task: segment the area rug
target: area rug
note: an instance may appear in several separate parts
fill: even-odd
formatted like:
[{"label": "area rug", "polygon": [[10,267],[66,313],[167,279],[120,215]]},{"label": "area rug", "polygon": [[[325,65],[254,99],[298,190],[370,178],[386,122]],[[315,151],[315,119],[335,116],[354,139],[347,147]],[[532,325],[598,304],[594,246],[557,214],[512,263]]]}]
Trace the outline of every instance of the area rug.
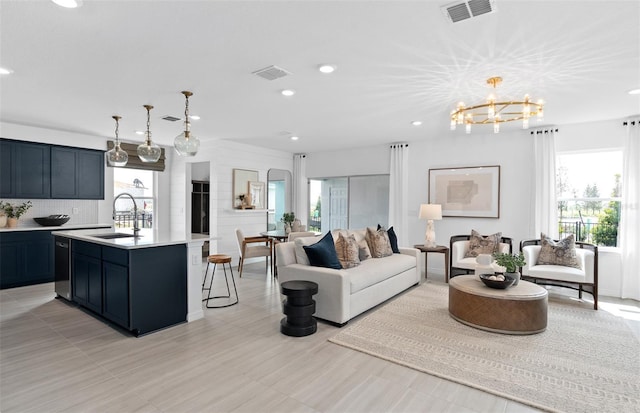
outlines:
[{"label": "area rug", "polygon": [[640,412],[640,344],[624,321],[602,310],[596,311],[575,303],[549,301],[547,330],[539,334],[520,336],[491,333],[464,325],[451,318],[448,312],[448,286],[428,283],[412,290],[342,330],[329,341],[436,376],[472,387],[544,410],[555,412]]}]

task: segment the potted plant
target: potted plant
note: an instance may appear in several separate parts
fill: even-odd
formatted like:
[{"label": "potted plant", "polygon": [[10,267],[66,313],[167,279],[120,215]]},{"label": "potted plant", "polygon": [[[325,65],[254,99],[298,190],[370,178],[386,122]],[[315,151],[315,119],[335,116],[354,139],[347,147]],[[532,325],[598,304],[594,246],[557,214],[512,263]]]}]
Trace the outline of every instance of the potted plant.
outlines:
[{"label": "potted plant", "polygon": [[285,212],[282,217],[281,220],[285,225],[285,233],[289,233],[291,229],[291,226],[294,220],[295,220],[295,216],[294,212]]},{"label": "potted plant", "polygon": [[0,210],[2,210],[7,217],[7,226],[11,228],[16,227],[18,220],[26,211],[32,207],[31,201],[25,202],[19,205],[14,205],[8,202],[0,202]]},{"label": "potted plant", "polygon": [[493,256],[497,265],[505,268],[505,275],[508,275],[514,277],[515,281],[513,285],[517,285],[520,279],[520,273],[517,271],[519,267],[526,265],[526,262],[522,253],[517,254],[501,253],[494,253]]}]

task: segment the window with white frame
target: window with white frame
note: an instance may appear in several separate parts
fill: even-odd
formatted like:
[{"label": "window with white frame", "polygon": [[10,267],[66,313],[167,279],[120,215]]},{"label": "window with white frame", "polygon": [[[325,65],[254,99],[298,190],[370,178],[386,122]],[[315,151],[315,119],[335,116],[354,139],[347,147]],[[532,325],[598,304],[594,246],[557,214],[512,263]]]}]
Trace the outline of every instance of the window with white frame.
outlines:
[{"label": "window with white frame", "polygon": [[601,151],[558,153],[556,159],[556,183],[559,233],[561,237],[571,234],[575,234],[576,240],[603,246],[618,246],[618,228],[619,224],[622,181],[622,150],[607,150]]},{"label": "window with white frame", "polygon": [[136,203],[138,215],[135,218],[133,204],[130,198],[126,196],[118,198],[115,203],[115,217],[114,224],[116,228],[134,228],[134,219],[137,219],[139,228],[153,228],[154,222],[153,215],[155,199],[154,194],[154,172],[145,170],[121,168],[113,168],[114,174],[114,199],[120,194],[127,193],[133,196]]}]

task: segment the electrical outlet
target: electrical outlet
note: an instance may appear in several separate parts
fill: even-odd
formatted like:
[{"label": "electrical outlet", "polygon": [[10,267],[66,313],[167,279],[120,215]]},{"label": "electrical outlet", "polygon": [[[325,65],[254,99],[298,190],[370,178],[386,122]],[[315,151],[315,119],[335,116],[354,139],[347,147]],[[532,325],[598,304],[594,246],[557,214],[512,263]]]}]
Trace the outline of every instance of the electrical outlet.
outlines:
[{"label": "electrical outlet", "polygon": [[193,254],[192,257],[192,265],[196,265],[201,264],[201,257],[198,255]]},{"label": "electrical outlet", "polygon": [[75,208],[72,208],[72,214],[79,214],[79,209],[77,207],[73,207]]}]

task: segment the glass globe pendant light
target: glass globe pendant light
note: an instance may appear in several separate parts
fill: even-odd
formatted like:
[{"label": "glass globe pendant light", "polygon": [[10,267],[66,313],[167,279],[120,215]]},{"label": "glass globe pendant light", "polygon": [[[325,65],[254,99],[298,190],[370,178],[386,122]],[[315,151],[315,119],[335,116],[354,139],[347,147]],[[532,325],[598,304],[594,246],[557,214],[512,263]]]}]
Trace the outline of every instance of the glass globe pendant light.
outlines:
[{"label": "glass globe pendant light", "polygon": [[177,136],[174,141],[174,146],[179,155],[184,156],[195,156],[198,150],[200,142],[198,138],[192,135],[190,131],[189,110],[189,97],[193,95],[193,93],[189,91],[184,91],[180,92],[185,96],[185,120],[184,124],[185,128],[184,132]]},{"label": "glass globe pendant light", "polygon": [[128,156],[127,152],[121,149],[119,138],[119,121],[122,117],[115,115],[112,117],[116,122],[114,147],[107,152],[107,160],[109,165],[116,167],[121,167],[126,165],[128,161]]},{"label": "glass globe pendant light", "polygon": [[157,162],[161,155],[161,148],[157,145],[151,142],[150,121],[150,111],[154,107],[150,105],[143,105],[147,111],[147,129],[145,133],[146,138],[145,143],[141,144],[137,147],[137,153],[139,158],[144,162],[150,163]]}]

